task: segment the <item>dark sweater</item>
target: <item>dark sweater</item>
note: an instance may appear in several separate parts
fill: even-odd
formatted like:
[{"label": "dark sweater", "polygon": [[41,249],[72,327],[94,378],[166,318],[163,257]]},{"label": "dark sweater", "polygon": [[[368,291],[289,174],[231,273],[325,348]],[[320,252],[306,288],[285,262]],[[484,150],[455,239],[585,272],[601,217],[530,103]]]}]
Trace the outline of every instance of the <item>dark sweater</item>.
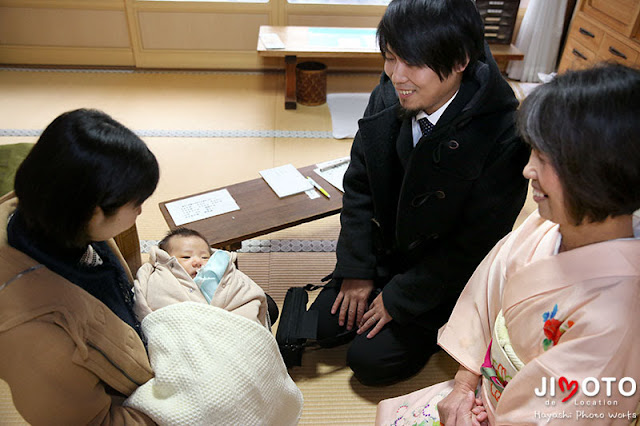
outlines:
[{"label": "dark sweater", "polygon": [[102,302],[114,312],[121,319],[135,329],[142,339],[140,324],[137,320],[133,311],[133,298],[132,287],[124,270],[118,259],[105,242],[94,242],[90,244],[104,262],[97,266],[90,266],[80,262],[88,247],[70,248],[46,239],[31,231],[26,225],[19,208],[11,218],[7,227],[8,242],[13,247],[41,263],[49,269],[83,289]]}]

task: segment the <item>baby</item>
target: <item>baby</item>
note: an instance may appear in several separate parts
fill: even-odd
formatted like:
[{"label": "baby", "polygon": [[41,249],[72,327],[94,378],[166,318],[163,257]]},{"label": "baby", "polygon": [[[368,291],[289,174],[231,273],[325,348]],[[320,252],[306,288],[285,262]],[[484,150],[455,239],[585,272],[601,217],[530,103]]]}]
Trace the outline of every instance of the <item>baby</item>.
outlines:
[{"label": "baby", "polygon": [[150,251],[149,263],[142,265],[138,272],[134,285],[135,297],[135,312],[140,321],[151,312],[174,303],[189,301],[206,303],[246,317],[270,328],[271,323],[268,312],[266,294],[257,284],[235,266],[236,253],[211,249],[206,239],[199,232],[185,228],[179,228],[172,231]]}]

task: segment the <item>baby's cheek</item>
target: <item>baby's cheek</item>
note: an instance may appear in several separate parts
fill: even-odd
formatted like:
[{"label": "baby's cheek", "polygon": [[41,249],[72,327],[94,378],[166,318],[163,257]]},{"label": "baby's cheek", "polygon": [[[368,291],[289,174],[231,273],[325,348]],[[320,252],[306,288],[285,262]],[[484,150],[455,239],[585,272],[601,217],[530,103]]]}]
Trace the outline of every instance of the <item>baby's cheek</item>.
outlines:
[{"label": "baby's cheek", "polygon": [[189,271],[188,264],[183,260],[179,260],[179,264],[186,270],[184,271]]}]

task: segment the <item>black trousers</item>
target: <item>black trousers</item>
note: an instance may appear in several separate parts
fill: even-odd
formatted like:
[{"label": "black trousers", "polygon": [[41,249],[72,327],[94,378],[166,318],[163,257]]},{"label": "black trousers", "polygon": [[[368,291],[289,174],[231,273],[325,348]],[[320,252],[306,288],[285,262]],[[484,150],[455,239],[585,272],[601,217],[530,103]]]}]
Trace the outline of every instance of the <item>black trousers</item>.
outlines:
[{"label": "black trousers", "polygon": [[[386,324],[378,334],[369,340],[366,336],[367,332],[357,336],[355,326],[351,331],[347,331],[345,326],[338,326],[338,313],[331,315],[331,308],[339,291],[340,285],[336,280],[332,280],[320,293],[309,310],[318,310],[318,341],[321,346],[330,347],[351,342],[347,354],[347,364],[353,371],[354,375],[362,384],[370,386],[380,386],[389,385],[408,378],[420,371],[432,354],[438,350],[436,342],[437,332],[426,329],[415,324],[401,325],[394,321]],[[370,302],[377,296],[378,292],[374,292],[371,297]]]}]

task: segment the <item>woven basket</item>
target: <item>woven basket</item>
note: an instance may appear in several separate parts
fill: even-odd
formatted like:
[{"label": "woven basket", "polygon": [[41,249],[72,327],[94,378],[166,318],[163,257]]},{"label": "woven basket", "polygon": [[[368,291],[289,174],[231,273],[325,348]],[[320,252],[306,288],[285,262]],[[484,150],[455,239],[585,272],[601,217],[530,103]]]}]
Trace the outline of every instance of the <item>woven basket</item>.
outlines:
[{"label": "woven basket", "polygon": [[323,105],[326,101],[326,92],[327,88],[326,77],[326,72],[327,68],[325,64],[318,62],[301,62],[296,67],[296,94],[297,102],[303,105],[312,106]]}]

